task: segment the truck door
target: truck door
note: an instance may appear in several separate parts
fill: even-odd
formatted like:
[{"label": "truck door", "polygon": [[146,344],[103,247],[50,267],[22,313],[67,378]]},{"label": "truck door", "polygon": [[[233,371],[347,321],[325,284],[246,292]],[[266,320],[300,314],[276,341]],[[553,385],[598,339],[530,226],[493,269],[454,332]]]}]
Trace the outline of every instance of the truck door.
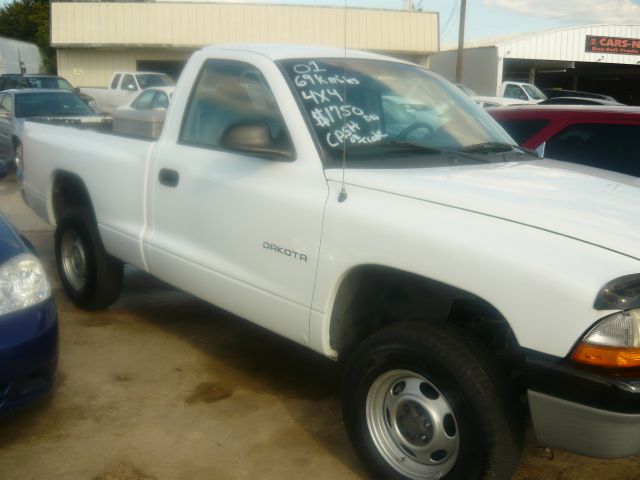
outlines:
[{"label": "truck door", "polygon": [[[284,79],[274,65],[270,64],[269,76],[288,97],[277,102],[272,88],[260,69],[252,64],[228,59],[209,59],[203,62],[189,99],[185,101],[184,114],[175,143],[164,135],[150,177],[150,227],[146,236],[145,248],[150,271],[157,276],[208,301],[303,344],[308,342],[308,323],[320,240],[323,211],[328,192],[320,159]],[[235,151],[225,143],[225,132],[237,125],[264,126],[281,153],[271,155],[250,151]],[[293,110],[299,118],[290,119]]]},{"label": "truck door", "polygon": [[139,90],[134,77],[131,73],[123,75],[121,84],[119,89],[114,91],[111,96],[111,105],[108,106],[111,110],[127,103],[137,94]]}]

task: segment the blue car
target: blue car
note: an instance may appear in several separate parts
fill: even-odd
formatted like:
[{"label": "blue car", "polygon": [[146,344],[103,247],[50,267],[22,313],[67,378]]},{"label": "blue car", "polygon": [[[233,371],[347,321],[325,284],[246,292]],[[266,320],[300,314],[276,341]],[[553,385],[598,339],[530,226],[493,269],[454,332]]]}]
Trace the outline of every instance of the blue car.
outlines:
[{"label": "blue car", "polygon": [[[58,353],[58,331],[56,310],[51,288],[41,263],[29,247],[12,226],[0,214],[0,416],[28,404],[51,391],[54,383]],[[0,161],[0,179],[6,176],[6,166]]]}]

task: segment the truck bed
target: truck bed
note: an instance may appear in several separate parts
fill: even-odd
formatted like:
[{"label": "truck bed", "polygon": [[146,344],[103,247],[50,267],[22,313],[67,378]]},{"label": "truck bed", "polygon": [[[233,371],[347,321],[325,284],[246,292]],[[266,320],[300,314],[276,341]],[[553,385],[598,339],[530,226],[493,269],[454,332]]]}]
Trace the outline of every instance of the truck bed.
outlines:
[{"label": "truck bed", "polygon": [[[57,220],[48,200],[52,198],[53,192],[52,178],[56,172],[67,171],[81,178],[91,194],[94,210],[99,221],[99,230],[107,251],[130,263],[143,267],[139,246],[144,220],[145,197],[147,189],[145,178],[148,160],[156,142],[148,139],[133,138],[90,127],[86,129],[76,126],[58,125],[36,121],[27,121],[25,125],[23,136],[25,146],[24,177],[23,189],[26,201],[33,210],[47,222],[55,225]],[[81,135],[76,134],[80,128],[84,129]]]}]

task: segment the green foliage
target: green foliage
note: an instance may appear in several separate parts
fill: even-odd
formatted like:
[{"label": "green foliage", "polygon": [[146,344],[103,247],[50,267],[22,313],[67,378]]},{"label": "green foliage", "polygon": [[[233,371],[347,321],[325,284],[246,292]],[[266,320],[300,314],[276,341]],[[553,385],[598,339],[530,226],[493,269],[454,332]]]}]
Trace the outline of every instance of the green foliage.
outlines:
[{"label": "green foliage", "polygon": [[14,0],[0,7],[0,36],[16,39],[36,44],[41,48],[43,59],[43,68],[50,73],[56,72],[55,50],[50,47],[50,29],[49,25],[50,5],[49,0]]}]

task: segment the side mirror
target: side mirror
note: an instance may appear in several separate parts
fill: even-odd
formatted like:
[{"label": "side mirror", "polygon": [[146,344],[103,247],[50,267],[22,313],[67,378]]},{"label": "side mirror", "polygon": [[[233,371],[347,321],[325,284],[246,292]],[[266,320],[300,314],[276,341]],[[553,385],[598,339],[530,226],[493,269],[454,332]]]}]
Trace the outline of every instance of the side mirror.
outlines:
[{"label": "side mirror", "polygon": [[538,146],[535,150],[535,152],[538,156],[540,159],[544,158],[546,146],[546,142],[544,142]]},{"label": "side mirror", "polygon": [[4,162],[0,161],[0,180],[7,176],[8,170],[6,165]]},{"label": "side mirror", "polygon": [[136,91],[137,89],[137,87],[133,84],[129,84],[125,87],[129,90],[132,91]]},{"label": "side mirror", "polygon": [[76,94],[80,94],[81,92],[79,87],[76,87],[73,89]]},{"label": "side mirror", "polygon": [[273,139],[271,135],[271,130],[269,126],[266,122],[258,121],[248,121],[230,125],[222,134],[220,140],[220,146],[231,151],[264,157],[276,160],[281,160],[288,161],[293,160],[293,149],[288,136],[282,140]]}]

